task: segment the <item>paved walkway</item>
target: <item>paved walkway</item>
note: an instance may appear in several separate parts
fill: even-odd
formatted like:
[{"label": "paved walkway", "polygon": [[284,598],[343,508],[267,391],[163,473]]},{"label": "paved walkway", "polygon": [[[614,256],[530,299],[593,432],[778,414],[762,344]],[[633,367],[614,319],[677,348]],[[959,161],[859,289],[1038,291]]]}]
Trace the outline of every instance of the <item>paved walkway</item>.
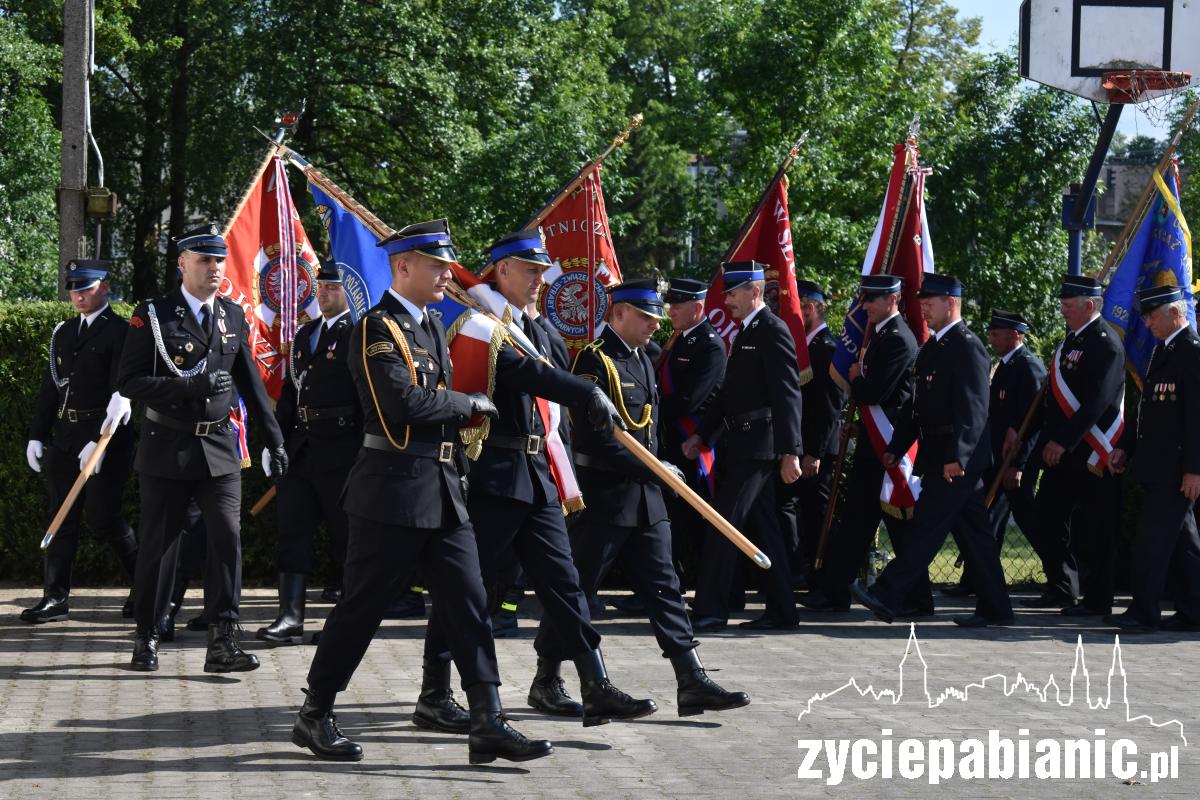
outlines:
[{"label": "paved walkway", "polygon": [[[658,700],[660,712],[643,720],[588,729],[532,714],[523,697],[534,668],[531,622],[524,617],[522,637],[498,642],[505,704],[522,732],[554,741],[555,755],[523,765],[470,767],[463,738],[427,733],[409,723],[420,677],[421,622],[387,622],[350,687],[339,699],[339,722],[366,750],[366,760],[354,765],[320,763],[288,742],[312,647],[264,648],[252,640],[252,630],[274,617],[272,592],[247,591],[243,606],[250,647],[264,661],[261,670],[232,678],[203,674],[204,635],[185,632],[163,649],[160,672],[147,675],[128,671],[130,624],[119,616],[125,589],[80,590],[73,599],[72,620],[33,628],[16,621],[20,608],[36,600],[36,589],[0,586],[0,798],[141,798],[466,797],[494,791],[508,797],[927,797],[936,791],[947,797],[1195,797],[1200,768],[1197,747],[1185,746],[1179,727],[1125,719],[1148,713],[1156,723],[1178,718],[1187,742],[1200,745],[1200,635],[1125,637],[1119,656],[1127,673],[1128,716],[1121,702],[1120,675],[1108,676],[1115,659],[1112,633],[1049,615],[1020,613],[1017,627],[981,632],[958,630],[945,615],[917,624],[916,652],[906,624],[881,625],[857,610],[848,615],[813,615],[798,633],[759,635],[728,633],[704,637],[701,653],[718,682],[752,692],[753,705],[737,711],[682,719],[676,716],[673,675],[643,621],[600,619],[610,673],[622,689]],[[807,749],[798,740],[874,738],[880,752],[906,738],[986,739],[991,727],[1010,738],[1130,738],[1144,751],[1178,746],[1178,779],[1130,786],[1121,780],[965,780],[957,775],[934,789],[926,779],[845,778],[839,786],[797,777]],[[998,676],[932,709],[925,693],[936,699],[947,685],[960,688],[994,673],[1008,677],[1008,697]],[[1091,685],[1078,670],[1073,704],[1067,705],[1079,633]],[[1029,686],[1012,682],[1018,673],[1039,690],[1053,672],[1058,687],[1044,704]],[[899,701],[859,694],[868,686],[902,691]],[[807,702],[817,693],[832,693],[853,677],[858,682],[823,701]],[[1114,701],[1109,710],[1086,708],[1107,696],[1111,684]],[[198,591],[192,590],[182,620],[196,612]],[[309,611],[323,618],[329,607],[318,604]],[[828,773],[824,754],[812,766]],[[898,667],[908,647],[902,682]]]}]

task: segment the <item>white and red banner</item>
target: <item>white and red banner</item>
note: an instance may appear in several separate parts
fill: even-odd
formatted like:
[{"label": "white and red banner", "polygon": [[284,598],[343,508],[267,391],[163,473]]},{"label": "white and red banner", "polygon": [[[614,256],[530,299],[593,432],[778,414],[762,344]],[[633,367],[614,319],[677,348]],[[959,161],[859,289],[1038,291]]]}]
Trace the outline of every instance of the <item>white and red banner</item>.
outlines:
[{"label": "white and red banner", "polygon": [[300,325],[319,314],[315,297],[318,260],[293,205],[282,159],[273,158],[258,177],[247,200],[224,234],[229,248],[225,277],[218,294],[241,304],[249,324],[252,352],[270,396],[277,399],[282,389],[286,360],[284,355]]},{"label": "white and red banner", "polygon": [[607,289],[622,281],[608,220],[600,177],[600,165],[596,165],[575,191],[561,201],[541,223],[547,251],[554,263],[544,274],[546,286],[539,301],[539,308],[561,334],[572,354],[596,338],[598,325],[606,318],[608,307]]},{"label": "white and red banner", "polygon": [[[781,175],[768,188],[750,220],[743,227],[744,235],[724,261],[756,261],[765,265],[766,292],[764,298],[768,305],[787,325],[794,339],[801,384],[805,383],[812,377],[805,327],[801,313],[795,274],[795,263],[787,198],[788,183],[786,175]],[[732,318],[725,304],[723,269],[719,270],[710,284],[705,307],[706,314],[723,339],[728,350],[737,331],[737,321]]]}]

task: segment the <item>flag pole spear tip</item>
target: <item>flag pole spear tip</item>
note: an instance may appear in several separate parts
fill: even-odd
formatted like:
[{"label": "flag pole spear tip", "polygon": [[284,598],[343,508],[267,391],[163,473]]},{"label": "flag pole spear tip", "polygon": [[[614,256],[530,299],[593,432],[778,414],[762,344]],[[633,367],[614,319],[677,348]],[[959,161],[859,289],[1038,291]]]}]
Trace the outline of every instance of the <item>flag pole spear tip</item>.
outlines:
[{"label": "flag pole spear tip", "polygon": [[615,137],[613,141],[613,148],[618,147],[627,141],[632,131],[641,127],[644,119],[643,114],[639,112],[631,117],[627,128]]},{"label": "flag pole spear tip", "polygon": [[908,134],[907,138],[914,144],[919,140],[920,134],[920,115],[915,113],[908,129]]}]

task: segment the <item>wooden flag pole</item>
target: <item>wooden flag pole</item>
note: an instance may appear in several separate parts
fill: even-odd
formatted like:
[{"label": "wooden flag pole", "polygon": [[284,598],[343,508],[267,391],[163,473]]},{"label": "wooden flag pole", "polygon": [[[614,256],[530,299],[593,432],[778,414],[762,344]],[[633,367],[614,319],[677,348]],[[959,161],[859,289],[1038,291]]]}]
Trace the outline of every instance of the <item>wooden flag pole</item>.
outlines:
[{"label": "wooden flag pole", "polygon": [[627,432],[618,427],[614,426],[612,435],[673,491],[707,520],[717,531],[723,535],[762,569],[770,569],[771,561],[766,555],[684,482],[668,469],[636,439]]},{"label": "wooden flag pole", "polygon": [[113,431],[103,432],[98,440],[94,449],[48,527],[40,546],[42,550],[47,550],[58,531],[83,489],[103,455],[114,433],[116,424]]}]

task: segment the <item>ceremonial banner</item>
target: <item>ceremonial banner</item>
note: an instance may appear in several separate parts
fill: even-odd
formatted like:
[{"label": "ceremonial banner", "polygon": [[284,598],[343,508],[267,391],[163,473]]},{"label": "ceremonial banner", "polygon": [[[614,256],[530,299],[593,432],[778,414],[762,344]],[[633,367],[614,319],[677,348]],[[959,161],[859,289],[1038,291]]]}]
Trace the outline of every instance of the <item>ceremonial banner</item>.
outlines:
[{"label": "ceremonial banner", "polygon": [[540,223],[547,250],[554,263],[544,274],[546,285],[539,300],[539,309],[561,334],[572,354],[597,337],[597,327],[605,319],[608,309],[607,288],[618,284],[622,280],[611,235],[600,179],[600,164],[596,165],[575,191],[561,201]]},{"label": "ceremonial banner", "polygon": [[391,278],[388,257],[384,249],[376,246],[380,238],[365,226],[362,220],[315,184],[309,183],[309,189],[330,239],[332,255],[342,279],[353,321],[357,322],[376,304],[391,284]]},{"label": "ceremonial banner", "polygon": [[[812,375],[805,328],[801,314],[796,282],[787,193],[788,185],[786,175],[781,171],[766,191],[762,199],[742,228],[744,234],[723,260],[729,262],[754,260],[765,265],[765,302],[787,325],[794,339],[801,384],[807,383]],[[723,271],[719,268],[707,292],[705,312],[729,349],[737,329],[737,321],[732,318],[725,304]]]},{"label": "ceremonial banner", "polygon": [[1192,301],[1193,297],[1190,232],[1180,204],[1180,178],[1177,164],[1172,162],[1165,177],[1156,171],[1153,175],[1158,191],[1139,228],[1120,263],[1113,271],[1104,295],[1103,317],[1122,335],[1127,359],[1127,367],[1140,388],[1145,378],[1152,353],[1157,341],[1145,325],[1136,309],[1134,299],[1138,290],[1158,285],[1177,284],[1183,288],[1189,323],[1195,328],[1196,320]]},{"label": "ceremonial banner", "polygon": [[272,159],[257,179],[246,201],[230,225],[226,237],[229,252],[225,278],[218,293],[242,306],[248,323],[251,349],[270,396],[277,399],[282,388],[286,360],[282,355],[290,344],[297,325],[319,314],[315,298],[315,283],[318,261],[292,203],[283,163],[278,157]]},{"label": "ceremonial banner", "polygon": [[[924,180],[929,171],[920,167],[915,139],[894,146],[894,160],[881,212],[864,260],[862,274],[892,274],[902,277],[901,313],[921,345],[929,335],[916,297],[923,273],[933,271],[934,261],[924,204]],[[863,348],[869,346],[866,311],[857,297],[848,310],[830,367],[831,377],[849,392],[849,366],[860,361]],[[896,516],[908,517],[920,492],[920,480],[912,474],[917,448],[915,443],[895,466],[886,468],[880,497],[884,510]],[[892,426],[880,407],[860,404],[860,416],[873,449],[880,460],[893,435]]]}]

